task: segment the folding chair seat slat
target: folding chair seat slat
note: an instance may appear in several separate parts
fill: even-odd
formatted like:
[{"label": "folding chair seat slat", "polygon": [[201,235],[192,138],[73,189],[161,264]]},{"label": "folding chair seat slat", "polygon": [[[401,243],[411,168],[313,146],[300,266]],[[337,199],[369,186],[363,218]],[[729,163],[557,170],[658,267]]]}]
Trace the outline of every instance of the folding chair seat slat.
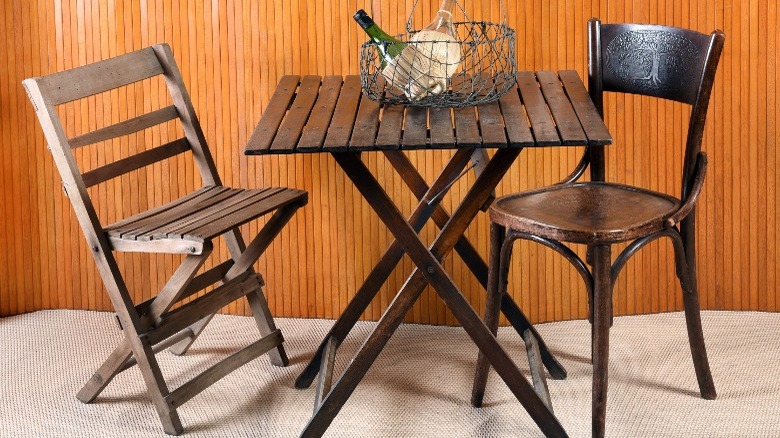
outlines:
[{"label": "folding chair seat slat", "polygon": [[224,187],[220,187],[220,190],[211,191],[206,195],[195,198],[180,204],[168,210],[157,215],[148,217],[143,220],[136,223],[131,227],[123,227],[113,231],[123,238],[127,239],[148,240],[151,239],[139,239],[139,237],[146,236],[163,228],[172,226],[180,221],[186,220],[190,215],[194,214],[239,194],[241,190]]},{"label": "folding chair seat slat", "polygon": [[175,106],[171,105],[124,121],[69,139],[70,148],[76,148],[123,136],[131,134],[178,118],[178,113]]},{"label": "folding chair seat slat", "polygon": [[205,223],[227,215],[245,205],[248,200],[253,198],[270,196],[276,189],[263,189],[259,190],[249,190],[237,192],[232,196],[223,199],[206,207],[205,205],[179,221],[177,221],[146,234],[143,238],[155,239],[164,238],[182,238],[184,232],[199,226],[198,224]]},{"label": "folding chair seat slat", "polygon": [[266,214],[294,202],[303,202],[306,198],[306,192],[292,189],[286,189],[265,199],[257,200],[251,205],[237,212],[229,219],[225,218],[208,223],[197,229],[184,235],[184,237],[201,236],[208,238],[218,235],[231,228],[245,223],[255,218]]},{"label": "folding chair seat slat", "polygon": [[210,224],[220,223],[217,227],[223,230],[243,224],[241,219],[235,215],[245,211],[248,216],[254,216],[255,210],[248,208],[258,202],[284,191],[284,189],[278,188],[255,192],[247,192],[241,199],[237,199],[233,202],[227,203],[221,208],[210,211],[208,216],[203,217],[196,221],[190,221],[187,225],[168,233],[168,237],[195,238],[208,238],[205,234],[199,233],[199,229]]},{"label": "folding chair seat slat", "polygon": [[111,235],[121,236],[121,233],[114,234],[113,230],[128,229],[144,220],[168,211],[181,204],[197,198],[211,196],[209,192],[219,192],[229,189],[221,186],[205,186],[183,196],[161,205],[149,209],[120,220],[103,228]]},{"label": "folding chair seat slat", "polygon": [[[151,225],[137,231],[133,238],[140,240],[155,240],[173,238],[182,239],[180,230],[188,228],[191,224],[210,220],[220,215],[225,214],[225,210],[239,203],[248,197],[255,196],[260,196],[269,190],[238,190],[232,189],[211,199],[205,200],[201,203],[182,207],[175,216],[171,215],[165,223],[160,223],[156,226]],[[198,236],[194,240],[199,241],[203,239]]]}]

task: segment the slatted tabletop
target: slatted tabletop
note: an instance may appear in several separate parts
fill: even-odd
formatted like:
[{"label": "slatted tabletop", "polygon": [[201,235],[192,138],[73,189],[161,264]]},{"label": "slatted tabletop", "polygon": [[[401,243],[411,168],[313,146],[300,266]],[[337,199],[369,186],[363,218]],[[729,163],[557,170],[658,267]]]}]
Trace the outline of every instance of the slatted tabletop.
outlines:
[{"label": "slatted tabletop", "polygon": [[249,155],[384,150],[404,150],[450,148],[494,148],[573,145],[611,145],[612,138],[592,102],[578,73],[571,69],[556,73],[551,71],[517,73],[517,85],[498,101],[478,106],[455,109],[380,104],[365,97],[362,92],[359,76],[284,76],[279,83],[244,151]]}]

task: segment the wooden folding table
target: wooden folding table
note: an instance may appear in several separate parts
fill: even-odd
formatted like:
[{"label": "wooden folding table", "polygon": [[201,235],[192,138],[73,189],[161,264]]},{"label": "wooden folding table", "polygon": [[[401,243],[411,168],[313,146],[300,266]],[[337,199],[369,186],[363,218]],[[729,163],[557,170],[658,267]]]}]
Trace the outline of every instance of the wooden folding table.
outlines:
[{"label": "wooden folding table", "polygon": [[[604,146],[611,143],[612,139],[577,73],[570,71],[519,72],[516,86],[497,102],[459,109],[410,107],[378,104],[362,95],[359,76],[286,76],[282,78],[249,141],[245,152],[249,155],[307,153],[330,153],[397,240],[391,244],[343,312],[296,383],[299,388],[308,388],[319,373],[313,414],[301,436],[321,436],[330,424],[427,285],[431,284],[516,397],[547,436],[566,436],[565,432],[552,412],[525,378],[461,293],[440,262],[454,248],[483,286],[487,284],[487,265],[463,234],[478,212],[489,207],[493,191],[524,147],[574,145]],[[341,376],[332,384],[334,360],[337,349],[405,253],[409,255],[416,267]],[[381,151],[420,201],[409,218],[405,218],[361,159],[361,152]],[[565,378],[566,372],[550,353],[523,313],[509,296],[504,296],[501,310],[520,335],[529,330],[538,342],[543,363],[553,378]],[[430,187],[403,151],[442,148],[457,149]],[[451,216],[440,204],[443,195],[468,168],[475,168],[478,177]],[[431,246],[427,248],[417,234],[431,217],[441,230]],[[497,149],[491,160],[486,152],[487,147]]]}]

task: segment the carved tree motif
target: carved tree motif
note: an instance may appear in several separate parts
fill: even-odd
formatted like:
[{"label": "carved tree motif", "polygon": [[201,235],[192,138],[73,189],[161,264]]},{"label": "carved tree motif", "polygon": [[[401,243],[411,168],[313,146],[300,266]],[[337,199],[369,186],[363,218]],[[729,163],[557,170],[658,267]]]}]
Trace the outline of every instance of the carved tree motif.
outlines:
[{"label": "carved tree motif", "polygon": [[697,69],[698,59],[698,51],[693,43],[683,36],[662,31],[652,30],[624,32],[611,41],[606,50],[606,64],[608,69],[619,79],[626,82],[630,86],[653,92],[672,92],[683,89],[689,80],[696,80],[692,76]]}]

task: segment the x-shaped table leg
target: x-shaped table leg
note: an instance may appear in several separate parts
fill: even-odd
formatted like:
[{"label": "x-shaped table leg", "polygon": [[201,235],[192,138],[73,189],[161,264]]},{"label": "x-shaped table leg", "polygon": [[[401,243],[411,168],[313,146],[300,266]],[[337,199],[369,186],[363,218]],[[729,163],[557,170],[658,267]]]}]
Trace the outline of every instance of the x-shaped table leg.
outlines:
[{"label": "x-shaped table leg", "polygon": [[548,436],[567,436],[557,419],[537,395],[510,358],[471,307],[441,265],[440,260],[450,251],[476,215],[480,208],[519,154],[519,149],[499,150],[458,207],[429,250],[425,245],[357,155],[353,153],[334,153],[333,156],[367,201],[393,234],[417,267],[381,318],[376,328],[367,339],[337,382],[324,397],[303,432],[301,436],[321,436],[355,388],[420,295],[427,284],[431,284],[450,309],[479,348],[543,432]]},{"label": "x-shaped table leg", "polygon": [[[404,255],[403,246],[396,239],[391,244],[357,291],[324,339],[314,356],[297,379],[295,384],[298,389],[308,388],[320,370],[323,354],[329,342],[335,342],[337,346],[345,339],[369,304],[373,299]],[[456,180],[469,161],[471,153],[466,149],[457,150],[431,186],[419,197],[420,201],[408,221],[416,232],[420,231],[436,209],[441,200],[441,196],[435,197],[439,192],[446,189],[452,182]]]},{"label": "x-shaped table leg", "polygon": [[[529,329],[538,342],[543,363],[553,379],[566,379],[566,370],[549,351],[541,337],[519,307],[508,294],[503,294],[501,304],[501,311],[519,335],[524,336],[525,331]],[[424,180],[407,156],[400,151],[385,151],[385,155],[417,197],[422,197],[428,187]],[[455,244],[455,250],[483,287],[487,289],[488,273],[488,266],[465,236],[461,236]],[[437,205],[433,213],[432,218],[438,227],[443,228],[451,218],[443,206]]]},{"label": "x-shaped table leg", "polygon": [[[322,342],[306,367],[301,373],[294,384],[300,389],[308,388],[321,368],[321,363],[325,350],[330,342],[336,342],[336,346],[346,337],[402,257],[403,251],[399,243],[394,241],[369,275]],[[450,183],[442,178],[452,178],[455,174],[445,168],[435,182],[429,187],[425,180],[403,152],[395,150],[384,151],[385,156],[417,198],[422,202],[438,192],[437,188]],[[566,370],[549,351],[541,337],[521,310],[508,294],[503,294],[500,308],[512,326],[521,336],[529,329],[538,341],[543,363],[553,379],[565,379]],[[455,250],[483,287],[487,286],[488,267],[477,251],[465,236],[461,236],[455,244]],[[443,206],[436,203],[428,215],[416,216],[426,222],[431,217],[439,228],[443,228],[451,218]],[[460,149],[448,164],[457,166],[453,169],[456,173],[465,166],[471,153]],[[419,232],[425,222],[410,221],[415,231]]]}]

